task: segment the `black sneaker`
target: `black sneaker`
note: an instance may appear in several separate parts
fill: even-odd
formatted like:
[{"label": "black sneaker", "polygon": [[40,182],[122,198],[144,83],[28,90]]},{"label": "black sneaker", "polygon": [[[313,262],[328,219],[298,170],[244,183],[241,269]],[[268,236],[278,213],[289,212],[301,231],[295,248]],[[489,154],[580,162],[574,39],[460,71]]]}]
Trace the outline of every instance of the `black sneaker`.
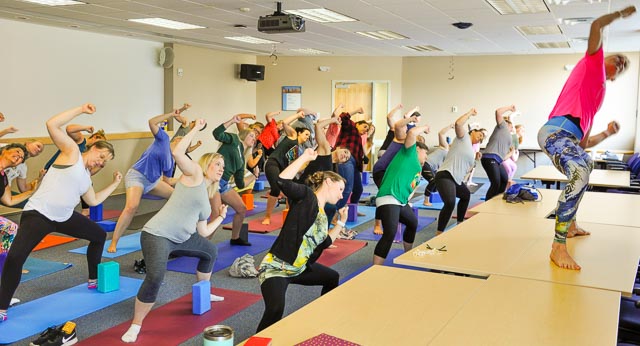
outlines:
[{"label": "black sneaker", "polygon": [[55,326],[52,326],[41,332],[39,337],[35,340],[30,343],[30,346],[40,346],[45,344],[49,339],[53,339],[60,332],[59,328]]},{"label": "black sneaker", "polygon": [[239,238],[235,239],[230,239],[230,245],[248,246],[249,246],[253,245],[249,242]]},{"label": "black sneaker", "polygon": [[135,271],[140,274],[146,274],[146,265],[144,259],[140,259],[142,260],[134,260],[134,271]]},{"label": "black sneaker", "polygon": [[48,339],[46,343],[42,344],[44,346],[67,346],[76,344],[78,341],[76,333],[76,326],[75,322],[69,321],[60,327],[54,337]]}]

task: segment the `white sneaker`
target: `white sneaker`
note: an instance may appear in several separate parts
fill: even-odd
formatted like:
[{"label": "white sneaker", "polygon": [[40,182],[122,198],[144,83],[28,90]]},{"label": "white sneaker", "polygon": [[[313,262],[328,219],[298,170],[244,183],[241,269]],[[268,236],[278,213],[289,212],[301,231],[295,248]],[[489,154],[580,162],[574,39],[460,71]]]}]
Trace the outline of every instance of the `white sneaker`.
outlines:
[{"label": "white sneaker", "polygon": [[223,297],[212,294],[210,294],[210,301],[213,302],[217,302],[224,301],[225,298]]},{"label": "white sneaker", "polygon": [[17,298],[12,298],[10,302],[9,306],[12,306],[21,302],[21,300]]}]

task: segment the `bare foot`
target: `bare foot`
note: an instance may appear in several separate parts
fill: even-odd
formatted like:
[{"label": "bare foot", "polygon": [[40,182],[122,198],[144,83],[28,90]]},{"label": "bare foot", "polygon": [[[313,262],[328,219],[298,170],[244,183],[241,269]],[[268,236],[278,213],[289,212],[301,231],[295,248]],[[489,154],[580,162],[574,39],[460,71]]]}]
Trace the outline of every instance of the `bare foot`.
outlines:
[{"label": "bare foot", "polygon": [[270,218],[265,218],[262,222],[263,225],[270,225]]},{"label": "bare foot", "polygon": [[329,249],[333,249],[338,247],[339,246],[333,244],[328,247]]},{"label": "bare foot", "polygon": [[31,271],[24,269],[23,269],[22,272],[22,274],[27,274]]},{"label": "bare foot", "polygon": [[423,202],[423,205],[426,206],[432,206],[432,204],[429,200],[428,198],[425,198]]},{"label": "bare foot", "polygon": [[374,228],[373,233],[377,235],[382,235],[383,233],[383,232],[382,228],[378,225],[374,226]]},{"label": "bare foot", "polygon": [[552,250],[550,254],[550,259],[559,267],[565,269],[580,270],[581,268],[574,260],[567,251],[566,244],[563,244],[554,242],[552,246]]},{"label": "bare foot", "polygon": [[367,215],[364,213],[358,212],[357,215],[358,217],[362,217]]},{"label": "bare foot", "polygon": [[583,236],[590,235],[590,232],[589,232],[578,226],[576,222],[574,222],[576,221],[572,222],[568,230],[567,237],[567,238],[571,238],[577,236]]}]

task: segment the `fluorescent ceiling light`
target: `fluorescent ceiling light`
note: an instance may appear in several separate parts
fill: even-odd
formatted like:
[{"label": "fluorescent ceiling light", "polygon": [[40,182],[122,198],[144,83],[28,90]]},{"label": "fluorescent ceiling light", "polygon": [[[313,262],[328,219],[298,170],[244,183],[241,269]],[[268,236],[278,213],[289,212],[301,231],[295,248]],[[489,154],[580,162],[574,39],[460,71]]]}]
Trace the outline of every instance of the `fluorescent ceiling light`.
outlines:
[{"label": "fluorescent ceiling light", "polygon": [[284,12],[304,17],[303,18],[317,22],[324,23],[349,22],[357,21],[357,19],[352,18],[330,10],[323,8],[316,9],[311,9],[289,10]]},{"label": "fluorescent ceiling light", "polygon": [[520,14],[524,14],[550,12],[543,0],[485,0],[489,5],[493,7],[496,11],[502,15]]},{"label": "fluorescent ceiling light", "polygon": [[76,5],[87,4],[84,2],[69,0],[23,0],[21,1],[32,3],[49,6],[61,6],[72,5]]},{"label": "fluorescent ceiling light", "polygon": [[419,45],[415,46],[403,46],[403,47],[414,51],[421,52],[440,51],[442,51],[443,50],[439,48],[431,45]]},{"label": "fluorescent ceiling light", "polygon": [[331,54],[331,52],[309,48],[298,48],[296,49],[291,49],[289,50],[304,54],[312,55]]},{"label": "fluorescent ceiling light", "polygon": [[567,42],[541,42],[533,44],[539,49],[559,48],[570,48],[569,43]]},{"label": "fluorescent ceiling light", "polygon": [[525,35],[545,35],[562,34],[561,28],[557,25],[548,25],[544,26],[516,26],[516,29]]},{"label": "fluorescent ceiling light", "polygon": [[404,39],[408,39],[408,37],[402,35],[391,31],[380,30],[382,31],[355,32],[358,34],[371,38],[379,40],[383,40]]},{"label": "fluorescent ceiling light", "polygon": [[592,22],[596,18],[592,17],[574,17],[572,18],[564,18],[561,20],[564,25],[568,25],[571,26],[579,24],[588,24]]},{"label": "fluorescent ceiling light", "polygon": [[162,18],[141,18],[139,19],[127,19],[130,21],[150,25],[166,28],[179,30],[192,29],[201,29],[206,27],[191,24],[177,21],[170,20]]},{"label": "fluorescent ceiling light", "polygon": [[247,43],[258,44],[275,44],[280,43],[280,42],[263,39],[251,36],[235,36],[233,37],[223,37],[226,39],[238,41]]}]

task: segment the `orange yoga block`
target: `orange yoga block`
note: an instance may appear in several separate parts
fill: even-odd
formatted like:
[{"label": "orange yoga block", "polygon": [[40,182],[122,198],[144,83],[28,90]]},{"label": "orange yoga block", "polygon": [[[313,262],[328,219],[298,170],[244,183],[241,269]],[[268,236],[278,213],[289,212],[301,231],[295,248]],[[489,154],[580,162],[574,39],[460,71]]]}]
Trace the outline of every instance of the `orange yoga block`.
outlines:
[{"label": "orange yoga block", "polygon": [[254,209],[254,195],[252,194],[242,194],[241,197],[243,202],[245,206],[248,211]]},{"label": "orange yoga block", "polygon": [[289,210],[290,209],[284,209],[283,212],[283,223],[284,221],[285,220],[286,220]]}]

